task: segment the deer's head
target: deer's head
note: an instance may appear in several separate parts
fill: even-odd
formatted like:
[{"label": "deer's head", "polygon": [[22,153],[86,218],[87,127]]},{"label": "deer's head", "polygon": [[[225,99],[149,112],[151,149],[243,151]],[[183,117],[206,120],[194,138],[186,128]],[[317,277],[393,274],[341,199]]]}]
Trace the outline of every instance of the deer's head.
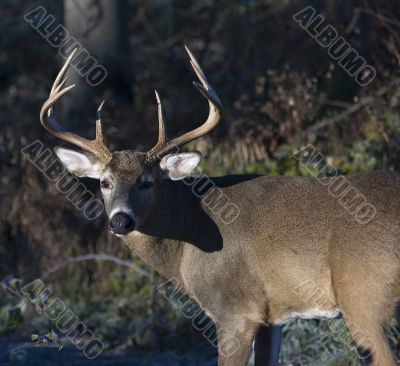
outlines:
[{"label": "deer's head", "polygon": [[182,153],[176,152],[178,147],[207,133],[217,125],[221,116],[221,103],[217,95],[207,81],[205,76],[198,63],[190,51],[186,48],[190,58],[190,62],[201,83],[193,82],[198,90],[207,98],[209,105],[209,114],[207,119],[201,126],[174,139],[167,140],[165,128],[163,108],[157,91],[156,96],[158,107],[159,131],[158,141],[155,146],[146,152],[139,152],[130,150],[111,152],[105,144],[103,138],[101,124],[101,113],[102,103],[97,111],[96,130],[96,136],[94,140],[89,140],[67,131],[60,125],[52,112],[54,104],[75,85],[64,87],[66,79],[65,75],[76,51],[72,52],[54,81],[48,100],[43,104],[40,114],[41,123],[49,132],[57,137],[80,147],[84,151],[78,151],[62,148],[56,148],[56,154],[67,169],[76,176],[94,178],[99,180],[102,194],[109,219],[109,226],[111,231],[118,236],[124,236],[144,225],[159,197],[158,192],[160,186],[165,179],[180,180],[191,175],[197,166],[201,158],[200,154],[196,152]]}]

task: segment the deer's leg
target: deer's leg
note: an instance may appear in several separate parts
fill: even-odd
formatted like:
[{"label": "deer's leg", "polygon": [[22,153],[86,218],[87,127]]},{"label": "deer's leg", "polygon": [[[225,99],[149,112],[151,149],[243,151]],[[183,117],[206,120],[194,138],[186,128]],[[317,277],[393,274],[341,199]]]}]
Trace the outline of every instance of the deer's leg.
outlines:
[{"label": "deer's leg", "polygon": [[379,314],[366,311],[368,308],[368,304],[366,299],[364,309],[362,307],[357,309],[352,308],[347,309],[342,307],[344,317],[353,339],[357,346],[359,356],[364,364],[364,365],[381,366],[395,366],[396,364],[388,343],[384,330],[384,322],[381,321],[383,312]]},{"label": "deer's leg", "polygon": [[258,325],[248,322],[238,322],[234,323],[226,323],[217,325],[218,343],[218,366],[247,366],[250,355],[252,345]]},{"label": "deer's leg", "polygon": [[[400,333],[400,303],[398,302],[396,306],[395,315],[396,320],[397,324],[396,325],[396,333],[399,335]],[[397,335],[396,349],[396,353],[399,353],[400,349],[400,336],[398,336]]]},{"label": "deer's leg", "polygon": [[279,353],[281,344],[282,336],[282,326],[262,326],[258,329],[255,341],[255,366],[279,366]]}]

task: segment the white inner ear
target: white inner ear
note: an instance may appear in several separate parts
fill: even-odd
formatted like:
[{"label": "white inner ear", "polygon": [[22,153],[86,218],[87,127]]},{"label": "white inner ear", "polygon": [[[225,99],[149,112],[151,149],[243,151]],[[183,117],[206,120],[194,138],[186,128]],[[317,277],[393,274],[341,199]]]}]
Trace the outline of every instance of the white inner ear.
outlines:
[{"label": "white inner ear", "polygon": [[73,174],[80,177],[87,177],[99,179],[101,177],[103,169],[103,164],[95,157],[87,153],[83,153],[68,149],[62,148],[55,148],[55,152],[58,157],[67,170]]},{"label": "white inner ear", "polygon": [[189,176],[193,173],[195,169],[198,165],[201,159],[201,155],[198,153],[187,153],[171,154],[164,156],[160,162],[160,167],[168,176],[172,180],[178,180],[183,179]]}]

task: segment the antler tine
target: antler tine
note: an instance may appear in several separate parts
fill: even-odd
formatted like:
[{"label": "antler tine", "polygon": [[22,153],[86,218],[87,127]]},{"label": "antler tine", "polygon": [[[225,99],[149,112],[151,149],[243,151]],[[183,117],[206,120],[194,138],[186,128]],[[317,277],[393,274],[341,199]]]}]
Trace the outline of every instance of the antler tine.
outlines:
[{"label": "antler tine", "polygon": [[157,103],[158,116],[159,124],[159,131],[158,140],[155,146],[149,150],[146,154],[146,159],[149,163],[150,162],[154,160],[153,157],[156,157],[158,152],[162,150],[166,145],[166,139],[165,120],[165,116],[161,101],[161,100],[157,91],[158,90],[155,90],[155,94]]},{"label": "antler tine", "polygon": [[50,96],[51,94],[52,96],[57,88],[65,83],[66,79],[64,79],[61,83],[61,81],[64,77],[66,73],[67,72],[71,62],[75,55],[78,49],[76,48],[75,48],[68,57],[66,61],[61,69],[58,74],[52,86],[52,88],[50,92]]},{"label": "antler tine", "polygon": [[213,129],[219,122],[221,118],[222,110],[222,104],[219,98],[214,90],[208,82],[203,71],[198,63],[196,59],[187,46],[184,46],[189,56],[191,65],[194,71],[199,79],[201,84],[197,82],[193,82],[195,86],[207,99],[209,103],[209,114],[207,120],[199,127],[182,135],[182,136],[175,138],[168,143],[178,146],[184,144],[200,137],[204,135]]},{"label": "antler tine", "polygon": [[202,85],[195,81],[193,83],[196,87],[207,99],[211,99],[213,103],[213,107],[215,103],[221,111],[222,109],[222,104],[218,96],[214,90],[208,82],[205,75],[198,62],[188,47],[185,44],[185,48],[190,58],[190,62],[193,69],[200,81]]},{"label": "antler tine", "polygon": [[[193,83],[198,90],[207,98],[209,105],[209,114],[207,120],[199,127],[180,136],[169,141],[163,145],[158,143],[150,150],[146,153],[148,161],[153,161],[158,158],[157,154],[164,153],[172,149],[177,146],[187,143],[204,135],[213,129],[220,121],[222,113],[222,104],[217,94],[208,82],[204,73],[196,59],[187,46],[185,47],[190,59],[190,63],[200,82],[200,83],[194,81]],[[157,100],[159,104],[159,115],[160,117],[161,104],[157,92],[156,93]]]},{"label": "antler tine", "polygon": [[96,126],[96,140],[99,141],[104,142],[102,131],[101,113],[105,100],[103,100],[99,106],[96,113],[97,113]]},{"label": "antler tine", "polygon": [[159,129],[158,144],[160,144],[165,145],[166,141],[166,137],[165,120],[165,116],[161,101],[161,100],[157,91],[156,89],[155,92],[158,108]]},{"label": "antler tine", "polygon": [[75,84],[63,88],[66,81],[65,75],[77,50],[77,49],[71,52],[71,53],[58,74],[53,84],[48,98],[42,106],[40,113],[40,119],[41,123],[46,130],[58,138],[76,145],[83,149],[92,153],[100,159],[103,163],[107,164],[112,159],[112,152],[105,146],[102,134],[100,112],[104,102],[101,103],[98,110],[98,116],[96,122],[96,138],[93,140],[89,140],[67,131],[59,123],[53,112],[53,107],[59,99],[75,86]]}]

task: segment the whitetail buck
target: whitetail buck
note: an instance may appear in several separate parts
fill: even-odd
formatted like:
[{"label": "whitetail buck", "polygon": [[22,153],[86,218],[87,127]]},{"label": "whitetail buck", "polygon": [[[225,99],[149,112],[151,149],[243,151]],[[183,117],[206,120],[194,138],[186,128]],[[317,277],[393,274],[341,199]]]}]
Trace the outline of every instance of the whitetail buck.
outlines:
[{"label": "whitetail buck", "polygon": [[[68,170],[78,176],[99,179],[111,230],[116,235],[122,237],[125,244],[146,263],[167,278],[176,279],[216,323],[219,347],[219,366],[245,366],[256,331],[261,324],[281,324],[293,317],[336,317],[339,313],[345,318],[356,345],[369,354],[373,365],[385,366],[396,365],[383,330],[400,296],[400,245],[397,230],[387,231],[384,226],[398,228],[400,213],[400,174],[380,171],[353,175],[347,179],[377,209],[376,218],[362,225],[342,207],[334,196],[327,193],[326,184],[336,178],[327,178],[322,182],[314,178],[250,176],[230,176],[213,178],[208,194],[195,195],[190,184],[185,179],[193,173],[201,158],[198,152],[171,153],[175,148],[206,134],[218,124],[221,114],[221,103],[192,54],[188,51],[191,64],[201,83],[194,83],[209,102],[209,117],[199,128],[167,141],[161,103],[158,97],[159,135],[157,144],[147,152],[129,151],[111,152],[104,143],[99,115],[96,124],[96,139],[88,140],[63,129],[51,111],[55,103],[74,86],[63,87],[65,73],[72,59],[71,55],[58,75],[40,114],[41,123],[50,133],[87,151],[85,153],[57,147],[56,153]],[[217,188],[237,207],[240,213],[233,222],[226,222],[210,203]],[[227,352],[221,347],[233,338],[238,341],[234,352]],[[317,289],[318,297],[312,295]]]}]

